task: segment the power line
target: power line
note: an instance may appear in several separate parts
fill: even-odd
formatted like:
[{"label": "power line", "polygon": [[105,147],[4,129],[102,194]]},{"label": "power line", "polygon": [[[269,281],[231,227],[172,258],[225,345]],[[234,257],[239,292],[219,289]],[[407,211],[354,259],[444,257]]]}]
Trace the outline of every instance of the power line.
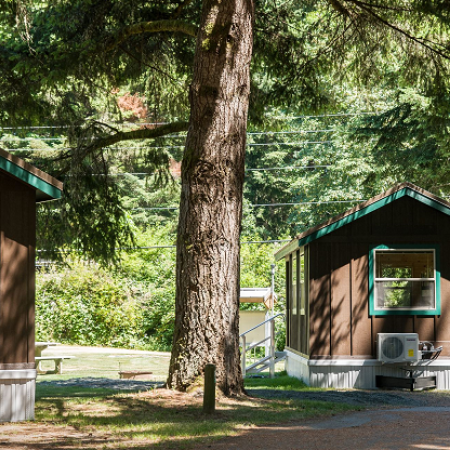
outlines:
[{"label": "power line", "polygon": [[133,208],[130,210],[135,211],[139,211],[160,210],[177,210],[180,208],[178,207],[140,207],[138,208]]},{"label": "power line", "polygon": [[359,113],[345,113],[331,114],[317,115],[289,116],[275,116],[274,119],[294,120],[297,119],[320,118],[324,118],[331,117],[331,118],[338,117],[342,117],[361,116],[365,115],[378,114],[377,112],[361,112]]},{"label": "power line", "polygon": [[[318,130],[306,130],[284,131],[272,131],[250,132],[246,132],[247,136],[266,135],[281,135],[304,134],[310,134],[321,133],[334,132],[334,129],[323,129]],[[59,136],[44,138],[46,137],[34,137],[28,136],[24,137],[16,136],[10,137],[12,138],[4,137],[0,138],[0,142],[30,141],[47,141],[62,140],[66,138],[65,136]],[[169,135],[165,136],[162,136],[154,139],[165,138],[186,138],[186,135]]]},{"label": "power line", "polygon": [[318,165],[300,166],[296,167],[292,166],[288,167],[279,167],[259,168],[254,168],[244,169],[247,171],[267,171],[288,170],[306,170],[320,168],[327,168],[332,167],[331,163],[326,165]]},{"label": "power line", "polygon": [[[363,199],[354,199],[352,200],[341,200],[319,201],[292,202],[282,203],[253,204],[247,205],[252,208],[255,207],[273,207],[290,206],[307,205],[328,204],[332,204],[357,203],[367,201]],[[132,208],[131,211],[141,211],[164,210],[178,210],[180,207],[140,207],[138,208]]]},{"label": "power line", "polygon": [[[300,166],[296,167],[292,166],[284,167],[279,167],[257,168],[250,168],[244,170],[247,172],[275,171],[292,170],[314,170],[320,168],[328,168],[334,166],[330,164],[324,165],[318,165]],[[138,172],[132,173],[134,172],[126,172],[122,173],[113,173],[103,174],[99,173],[93,174],[85,174],[91,176],[105,177],[126,176],[130,175],[135,176],[152,176],[157,173]]]},{"label": "power line", "polygon": [[[115,251],[123,251],[140,250],[163,249],[175,249],[177,245],[157,245],[153,246],[131,247],[126,247],[115,249]],[[241,241],[240,244],[243,245],[250,244],[248,245],[255,244],[273,244],[286,242],[290,242],[292,239],[284,239],[282,240],[270,240],[248,241]],[[61,254],[70,253],[84,253],[87,251],[81,250],[70,249],[72,250],[37,250],[37,253],[63,253]]]},{"label": "power line", "polygon": [[56,148],[47,148],[43,149],[33,148],[18,148],[10,149],[6,148],[5,150],[6,150],[11,153],[13,153],[18,151],[31,152],[29,153],[38,152],[53,152],[60,151],[69,150],[72,148],[68,147],[60,147]]},{"label": "power line", "polygon": [[[299,142],[289,142],[285,143],[283,142],[261,143],[254,143],[246,144],[247,147],[259,147],[282,146],[290,146],[313,145],[332,144],[334,141],[303,141]],[[109,149],[120,150],[134,150],[143,149],[167,149],[184,148],[184,145],[180,145],[178,146],[146,146],[124,147],[109,147]],[[26,148],[4,149],[11,153],[19,151],[36,152],[51,152],[69,150],[72,148],[68,147],[63,147],[61,148],[48,148],[44,149]]]},{"label": "power line", "polygon": [[66,138],[63,136],[50,138],[46,138],[38,137],[39,138],[31,137],[22,137],[14,136],[16,137],[7,138],[9,137],[4,137],[0,138],[0,142],[5,142],[26,141],[47,141],[62,140]]},{"label": "power line", "polygon": [[45,125],[43,126],[27,126],[7,127],[0,127],[0,130],[20,130],[39,129],[54,129],[69,128],[69,126],[67,125]]},{"label": "power line", "polygon": [[334,141],[304,141],[300,142],[290,142],[286,143],[282,142],[268,143],[257,143],[245,144],[250,147],[263,146],[273,146],[277,145],[284,146],[307,145],[312,144],[330,144]]},{"label": "power line", "polygon": [[252,207],[268,207],[291,206],[301,205],[324,204],[345,203],[349,203],[362,202],[366,200],[360,199],[355,199],[353,200],[343,200],[337,201],[339,200],[321,201],[310,201],[295,203],[280,203],[258,204],[254,204],[248,206]]},{"label": "power line", "polygon": [[[323,118],[346,117],[361,116],[374,114],[378,114],[382,111],[378,112],[374,111],[374,112],[345,113],[313,115],[287,116],[274,116],[273,119],[280,119],[291,120],[296,119],[319,118]],[[0,130],[13,130],[18,129],[22,130],[35,129],[54,129],[69,128],[69,125],[45,125],[41,126],[27,126],[5,127],[0,127]],[[111,124],[121,126],[151,126],[166,125],[171,122],[162,122],[146,123],[148,122],[140,123],[141,122],[134,123],[130,123],[126,122],[122,123],[114,122],[106,122],[107,124]]]},{"label": "power line", "polygon": [[[6,127],[0,127],[0,130],[14,130],[18,129],[22,130],[39,129],[58,129],[69,128],[69,125],[46,125],[42,126],[28,126]],[[112,124],[118,126],[150,126],[167,125],[171,123],[169,122],[144,123],[126,123],[106,122],[102,122],[104,123],[99,122],[100,125],[105,124]]]},{"label": "power line", "polygon": [[333,132],[336,130],[332,129],[326,129],[324,130],[308,130],[288,131],[283,131],[275,132],[271,131],[263,132],[247,132],[247,135],[271,135],[298,134],[305,134],[314,133],[329,132]]}]

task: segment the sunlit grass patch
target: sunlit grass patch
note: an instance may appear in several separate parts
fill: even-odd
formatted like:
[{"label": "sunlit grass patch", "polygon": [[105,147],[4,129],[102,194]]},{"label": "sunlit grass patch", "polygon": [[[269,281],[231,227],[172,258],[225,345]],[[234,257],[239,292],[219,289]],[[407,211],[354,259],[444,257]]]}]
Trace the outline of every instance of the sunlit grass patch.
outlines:
[{"label": "sunlit grass patch", "polygon": [[[108,445],[115,441],[115,448],[127,448],[140,447],[145,444],[163,448],[176,441],[177,448],[192,448],[196,443],[237,434],[247,429],[268,424],[302,420],[323,415],[335,414],[353,409],[350,405],[326,402],[292,399],[270,399],[248,397],[236,398],[218,398],[216,404],[216,413],[209,415],[202,413],[202,395],[184,394],[165,389],[153,389],[138,393],[117,393],[111,390],[64,387],[38,386],[37,397],[36,419],[42,423],[51,424],[57,427],[72,427],[86,435],[107,436]],[[259,379],[247,380],[246,385],[269,389],[303,389],[304,385],[297,380],[284,375],[273,379]],[[101,438],[98,444],[94,442],[89,448],[109,448],[100,445]]]},{"label": "sunlit grass patch", "polygon": [[245,384],[246,388],[271,389],[288,390],[292,390],[296,391],[309,389],[307,385],[302,381],[296,378],[289,376],[284,372],[278,374],[273,378],[264,377],[262,378],[252,378],[250,377],[245,379]]}]

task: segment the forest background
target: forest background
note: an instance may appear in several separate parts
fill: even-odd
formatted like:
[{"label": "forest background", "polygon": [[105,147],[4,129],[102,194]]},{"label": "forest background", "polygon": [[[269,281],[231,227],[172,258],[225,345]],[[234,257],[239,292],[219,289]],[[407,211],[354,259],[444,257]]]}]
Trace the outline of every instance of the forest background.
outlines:
[{"label": "forest background", "polygon": [[[57,15],[40,16],[40,6],[34,1],[36,20],[31,32],[27,27],[27,12],[19,12],[21,2],[16,2],[22,37],[12,41],[7,6],[0,6],[0,33],[3,61],[10,62],[1,69],[13,76],[0,78],[0,98],[2,102],[0,146],[57,176],[69,152],[78,165],[60,176],[66,184],[64,200],[38,207],[37,339],[74,343],[166,349],[171,345],[174,315],[175,241],[180,190],[179,169],[186,133],[179,131],[151,140],[117,141],[89,160],[75,151],[78,143],[119,130],[150,130],[187,114],[187,88],[190,72],[181,65],[191,63],[193,45],[164,35],[154,39],[135,38],[122,50],[132,60],[121,73],[120,65],[85,84],[64,71],[72,62]],[[315,35],[315,24],[337,21],[332,2],[325,2],[316,10],[298,8],[291,14],[296,2],[262,2],[256,30],[258,34],[271,33],[279,40],[271,47],[271,39],[257,39],[259,53],[275,59],[285,57],[292,63],[279,72],[260,56],[255,58],[247,144],[244,216],[241,240],[241,287],[261,287],[270,285],[270,267],[275,249],[300,232],[400,182],[409,181],[444,197],[449,194],[448,171],[448,97],[445,86],[437,92],[435,83],[427,83],[429,68],[408,72],[409,58],[420,58],[421,49],[413,48],[402,57],[393,43],[391,50],[374,56],[371,64],[361,63],[367,55],[374,55],[374,49],[347,51],[341,63],[342,75],[338,85],[319,34]],[[90,10],[90,2],[80,2],[59,13],[79,13],[81,27]],[[283,310],[283,264],[277,266],[276,291],[280,294],[277,308]],[[139,74],[135,76],[132,50],[147,46],[146,59],[139,60]],[[45,63],[38,70],[33,51],[52,62],[51,71]],[[268,18],[274,17],[292,31],[272,29]],[[82,58],[90,55],[91,49],[84,50],[85,42],[75,42]],[[196,14],[195,3],[183,2],[188,16]],[[43,86],[33,92],[33,103],[26,95],[29,84]],[[13,112],[26,111],[26,123],[14,120]],[[86,41],[99,25],[92,16],[92,29],[86,26]],[[300,46],[307,61],[294,59],[296,48]],[[426,36],[434,34],[432,28],[423,31]],[[369,65],[375,72],[363,73]],[[122,3],[117,3],[118,18]],[[76,60],[73,71],[79,70]]]},{"label": "forest background", "polygon": [[[362,92],[350,90],[345,93],[340,112],[300,117],[298,111],[270,110],[271,124],[269,130],[249,129],[241,255],[241,287],[270,287],[270,268],[275,250],[297,234],[400,182],[411,181],[444,197],[450,193],[443,165],[442,140],[445,136],[440,127],[433,135],[428,118],[433,124],[436,117],[427,117],[427,100],[410,91],[402,93],[402,105],[387,101],[386,92]],[[84,345],[100,345],[170,351],[173,334],[175,278],[175,250],[180,162],[185,135],[181,133],[165,139],[160,145],[170,154],[170,177],[162,184],[146,167],[144,146],[138,141],[113,148],[109,176],[115,185],[135,237],[133,246],[117,250],[114,263],[98,261],[76,249],[76,243],[63,249],[38,249],[36,299],[37,339]],[[0,146],[19,156],[32,160],[43,158],[63,148],[66,137],[61,127],[42,127],[3,129]],[[142,126],[148,115],[145,99],[138,93],[120,93],[118,101],[131,126]],[[279,262],[276,271],[275,284],[278,300],[275,311],[284,312],[284,264]],[[39,209],[40,227],[48,225],[48,216],[58,211],[58,201]],[[262,305],[242,304],[241,308],[265,309]],[[277,343],[282,349],[285,337],[282,332]],[[93,178],[105,175],[89,174]],[[417,131],[423,127],[427,134]]]}]

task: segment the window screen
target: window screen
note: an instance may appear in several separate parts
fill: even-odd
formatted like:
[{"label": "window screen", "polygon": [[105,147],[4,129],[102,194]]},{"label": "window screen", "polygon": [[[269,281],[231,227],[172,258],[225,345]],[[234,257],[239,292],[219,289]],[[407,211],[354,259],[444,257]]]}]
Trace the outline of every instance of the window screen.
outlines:
[{"label": "window screen", "polygon": [[406,249],[374,249],[374,310],[427,310],[436,308],[436,282],[435,249],[422,250]]}]

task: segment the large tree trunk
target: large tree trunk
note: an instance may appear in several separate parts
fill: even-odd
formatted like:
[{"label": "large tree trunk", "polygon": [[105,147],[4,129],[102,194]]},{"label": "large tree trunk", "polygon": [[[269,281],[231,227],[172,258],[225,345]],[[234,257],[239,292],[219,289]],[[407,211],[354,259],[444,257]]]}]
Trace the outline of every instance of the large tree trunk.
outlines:
[{"label": "large tree trunk", "polygon": [[190,89],[191,114],[182,169],[182,187],[177,246],[177,271],[176,312],[174,338],[168,381],[168,386],[184,391],[202,377],[205,364],[215,363],[217,386],[227,395],[240,395],[243,391],[243,386],[239,354],[239,259],[247,117],[250,82],[249,72],[252,48],[253,0],[204,0],[200,28],[197,40],[193,82]]}]

